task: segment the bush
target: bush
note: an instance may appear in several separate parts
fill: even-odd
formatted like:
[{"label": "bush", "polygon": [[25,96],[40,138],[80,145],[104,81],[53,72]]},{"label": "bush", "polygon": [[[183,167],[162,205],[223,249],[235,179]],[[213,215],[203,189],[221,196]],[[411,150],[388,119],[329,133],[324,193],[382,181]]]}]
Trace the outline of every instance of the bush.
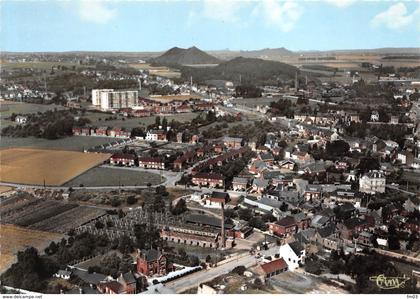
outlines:
[{"label": "bush", "polygon": [[134,196],[130,196],[128,197],[127,197],[126,201],[128,205],[132,205],[136,203],[137,203],[138,199]]},{"label": "bush", "polygon": [[245,266],[241,266],[243,265],[235,267],[232,271],[232,273],[235,273],[239,275],[243,275],[243,274],[246,270]]}]

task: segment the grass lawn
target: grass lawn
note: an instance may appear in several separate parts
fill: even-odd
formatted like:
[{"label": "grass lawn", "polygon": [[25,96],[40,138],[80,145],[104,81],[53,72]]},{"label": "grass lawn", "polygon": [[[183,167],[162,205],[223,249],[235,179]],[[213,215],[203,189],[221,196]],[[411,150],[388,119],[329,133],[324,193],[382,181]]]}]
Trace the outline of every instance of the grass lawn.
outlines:
[{"label": "grass lawn", "polygon": [[137,186],[147,185],[147,183],[151,183],[153,185],[161,183],[160,175],[141,171],[137,171],[132,169],[121,167],[120,169],[96,167],[86,172],[70,181],[65,184],[65,186],[70,187],[76,187],[82,184],[85,186],[119,186],[119,185],[132,186],[139,185]]}]

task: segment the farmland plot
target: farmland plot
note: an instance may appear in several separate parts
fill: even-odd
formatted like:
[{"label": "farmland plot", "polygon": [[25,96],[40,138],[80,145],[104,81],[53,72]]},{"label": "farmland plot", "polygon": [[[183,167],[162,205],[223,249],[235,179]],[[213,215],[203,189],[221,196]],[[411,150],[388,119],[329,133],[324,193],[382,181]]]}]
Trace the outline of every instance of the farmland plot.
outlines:
[{"label": "farmland plot", "polygon": [[105,214],[105,210],[93,207],[80,206],[77,204],[62,203],[57,201],[40,199],[33,199],[29,200],[16,201],[10,204],[4,205],[0,205],[0,211],[1,223],[13,224],[37,230],[61,233],[67,233],[68,231]]},{"label": "farmland plot", "polygon": [[110,157],[111,154],[86,153],[67,151],[46,150],[23,148],[12,148],[0,150],[0,181],[13,183],[41,185],[45,183],[47,185],[61,185],[73,178],[83,173],[89,169],[102,163]]}]

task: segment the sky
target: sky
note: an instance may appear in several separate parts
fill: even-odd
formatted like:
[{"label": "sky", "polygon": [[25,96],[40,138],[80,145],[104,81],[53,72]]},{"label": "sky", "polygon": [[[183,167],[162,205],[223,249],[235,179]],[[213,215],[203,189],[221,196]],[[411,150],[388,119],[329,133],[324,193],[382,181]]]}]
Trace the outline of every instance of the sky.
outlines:
[{"label": "sky", "polygon": [[288,0],[262,0],[258,1],[244,0],[160,1],[127,1],[73,0],[69,1],[33,0],[0,0],[0,50],[5,51],[127,51],[135,52],[163,51],[175,46],[186,48],[196,46],[204,50],[249,50],[284,47],[294,51],[309,50],[368,49],[386,47],[420,47],[420,1],[384,1],[336,0],[310,1]]}]

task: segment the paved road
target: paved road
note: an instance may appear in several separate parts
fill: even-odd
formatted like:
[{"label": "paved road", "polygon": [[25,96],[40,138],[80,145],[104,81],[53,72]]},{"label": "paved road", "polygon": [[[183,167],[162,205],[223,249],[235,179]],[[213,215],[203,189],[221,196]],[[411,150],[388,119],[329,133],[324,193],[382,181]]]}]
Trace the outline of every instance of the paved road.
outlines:
[{"label": "paved road", "polygon": [[387,188],[395,190],[411,195],[416,195],[416,193],[412,192],[410,192],[406,190],[401,189],[396,186],[395,186],[388,184],[387,183],[386,188]]},{"label": "paved road", "polygon": [[209,281],[221,275],[231,272],[236,266],[242,265],[246,267],[250,267],[256,264],[256,257],[249,255],[248,255],[232,260],[231,261],[216,267],[200,271],[183,277],[165,284],[166,287],[173,289],[176,293],[180,293],[194,287],[197,287],[200,283],[204,283]]},{"label": "paved road", "polygon": [[[188,275],[176,280],[166,283],[165,286],[172,289],[177,293],[180,293],[194,287],[197,287],[200,283],[204,283],[210,281],[215,278],[222,275],[226,274],[230,272],[236,267],[242,265],[248,268],[253,266],[257,264],[257,259],[252,255],[245,254],[237,258],[234,258],[227,262],[216,267],[204,270]],[[278,247],[274,246],[265,251],[261,251],[261,255],[273,255],[278,253]]]}]

